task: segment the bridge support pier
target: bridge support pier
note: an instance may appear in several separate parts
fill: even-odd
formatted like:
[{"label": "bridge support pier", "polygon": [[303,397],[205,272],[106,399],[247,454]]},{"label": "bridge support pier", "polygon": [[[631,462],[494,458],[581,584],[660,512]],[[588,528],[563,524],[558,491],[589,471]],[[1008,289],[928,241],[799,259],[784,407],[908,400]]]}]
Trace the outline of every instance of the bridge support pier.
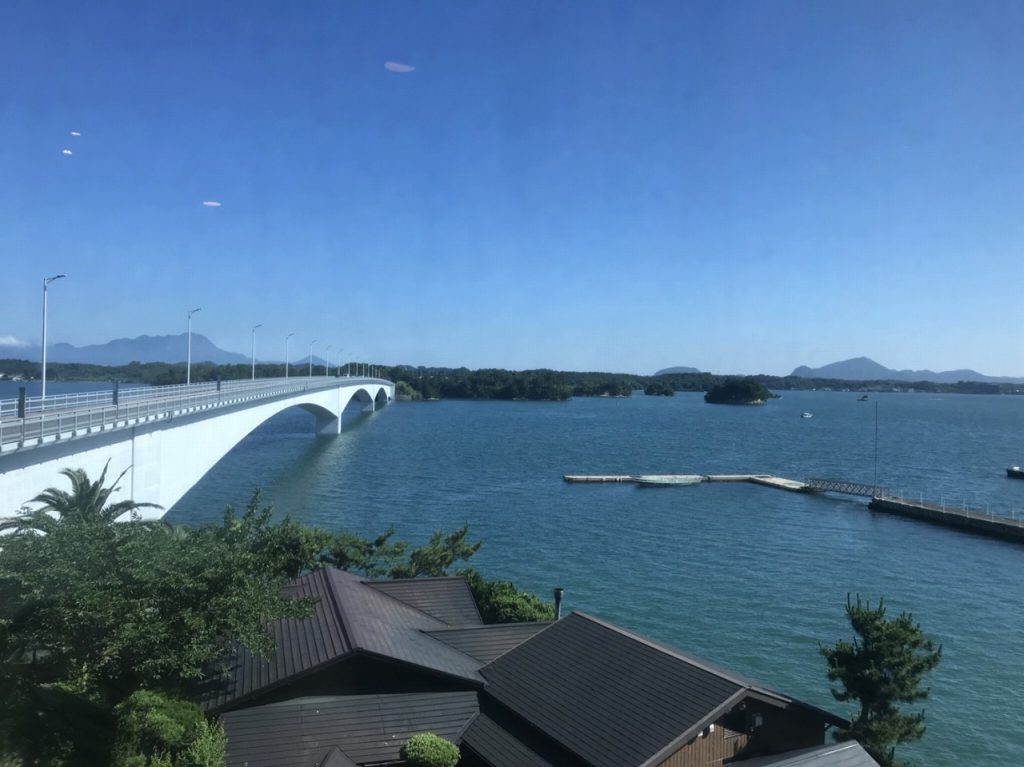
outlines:
[{"label": "bridge support pier", "polygon": [[316,416],[315,428],[317,435],[330,436],[334,436],[340,434],[342,430],[342,420],[340,416],[323,415],[318,413]]}]

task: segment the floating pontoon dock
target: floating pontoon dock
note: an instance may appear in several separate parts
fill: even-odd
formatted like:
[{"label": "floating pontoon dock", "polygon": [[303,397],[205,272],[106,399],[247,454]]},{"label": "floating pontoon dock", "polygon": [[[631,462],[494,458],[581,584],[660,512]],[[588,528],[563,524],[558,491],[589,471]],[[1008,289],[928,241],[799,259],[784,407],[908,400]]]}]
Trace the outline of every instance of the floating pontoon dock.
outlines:
[{"label": "floating pontoon dock", "polygon": [[664,479],[667,486],[674,482],[681,484],[688,482],[747,482],[797,492],[810,492],[816,489],[809,484],[802,482],[764,474],[720,475],[671,474],[660,475],[564,475],[563,480],[570,483],[639,483],[641,476],[644,480],[657,479]]},{"label": "floating pontoon dock", "polygon": [[706,482],[745,482],[799,493],[818,493],[829,492],[870,498],[869,509],[1009,541],[1024,543],[1024,519],[1006,517],[992,513],[985,513],[923,501],[915,501],[893,495],[887,488],[877,486],[831,479],[811,479],[800,481],[764,474],[701,475],[690,474],[642,475],[624,475],[616,474],[584,475],[571,474],[562,476],[566,483],[648,483],[653,479],[664,479],[664,486],[695,484]]}]

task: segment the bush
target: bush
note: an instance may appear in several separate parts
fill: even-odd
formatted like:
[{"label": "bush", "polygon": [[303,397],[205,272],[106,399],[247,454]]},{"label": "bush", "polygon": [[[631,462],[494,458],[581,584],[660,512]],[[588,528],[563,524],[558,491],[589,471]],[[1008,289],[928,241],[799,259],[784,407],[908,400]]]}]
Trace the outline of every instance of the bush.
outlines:
[{"label": "bush", "polygon": [[413,736],[404,744],[400,752],[400,757],[412,767],[455,767],[460,757],[459,748],[453,743],[432,733],[422,733]]},{"label": "bush", "polygon": [[519,590],[512,582],[486,579],[476,570],[470,568],[460,572],[467,580],[483,620],[484,624],[503,623],[549,621],[554,619],[554,605],[529,592]]},{"label": "bush", "polygon": [[149,690],[138,690],[114,709],[118,727],[111,761],[114,767],[221,767],[224,763],[226,740],[220,724],[210,725],[197,705],[189,702],[170,698]]}]

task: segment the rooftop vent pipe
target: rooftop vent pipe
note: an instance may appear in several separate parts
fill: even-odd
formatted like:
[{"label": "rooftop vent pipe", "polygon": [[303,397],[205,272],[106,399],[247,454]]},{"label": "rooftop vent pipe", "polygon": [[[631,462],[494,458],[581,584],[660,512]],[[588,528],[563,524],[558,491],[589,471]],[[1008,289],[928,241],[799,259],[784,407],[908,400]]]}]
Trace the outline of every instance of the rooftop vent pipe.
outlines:
[{"label": "rooftop vent pipe", "polygon": [[556,587],[554,590],[554,605],[555,621],[559,620],[561,616],[561,604],[564,592],[564,587]]}]

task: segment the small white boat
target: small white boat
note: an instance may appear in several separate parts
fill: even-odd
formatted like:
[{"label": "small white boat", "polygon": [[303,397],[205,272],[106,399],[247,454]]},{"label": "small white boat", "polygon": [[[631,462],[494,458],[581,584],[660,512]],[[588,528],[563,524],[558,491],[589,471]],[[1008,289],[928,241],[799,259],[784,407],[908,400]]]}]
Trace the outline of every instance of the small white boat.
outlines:
[{"label": "small white boat", "polygon": [[700,483],[703,478],[701,475],[638,475],[633,477],[634,482],[640,486],[655,486],[659,487],[692,485]]},{"label": "small white boat", "polygon": [[813,417],[813,413],[807,411],[803,411],[805,412],[802,412],[800,417],[806,419],[812,418]]}]

